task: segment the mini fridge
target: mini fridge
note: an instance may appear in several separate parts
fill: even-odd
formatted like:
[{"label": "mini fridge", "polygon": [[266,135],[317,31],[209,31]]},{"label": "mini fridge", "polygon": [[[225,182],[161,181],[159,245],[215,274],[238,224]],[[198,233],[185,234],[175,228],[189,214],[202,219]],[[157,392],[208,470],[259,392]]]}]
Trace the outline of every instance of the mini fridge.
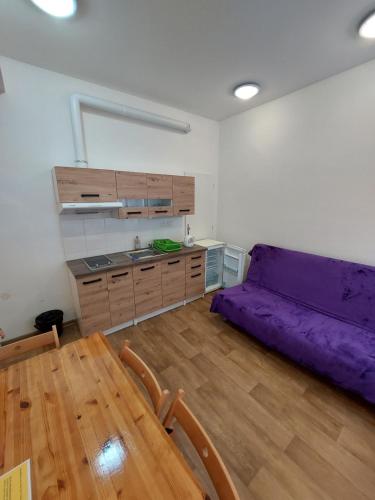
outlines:
[{"label": "mini fridge", "polygon": [[206,293],[222,287],[227,288],[242,283],[243,279],[245,259],[247,251],[237,246],[227,244],[224,242],[208,239],[195,241],[196,244],[207,248],[205,278],[205,291]]}]

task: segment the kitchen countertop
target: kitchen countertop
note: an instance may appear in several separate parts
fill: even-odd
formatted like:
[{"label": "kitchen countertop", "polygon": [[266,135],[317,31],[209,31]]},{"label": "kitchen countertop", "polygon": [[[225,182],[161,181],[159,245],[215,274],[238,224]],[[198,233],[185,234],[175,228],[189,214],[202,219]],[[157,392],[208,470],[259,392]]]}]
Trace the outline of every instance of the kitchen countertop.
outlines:
[{"label": "kitchen countertop", "polygon": [[193,247],[182,247],[180,251],[166,253],[155,257],[146,258],[138,261],[135,261],[123,254],[133,250],[124,250],[126,251],[110,254],[104,254],[112,260],[113,264],[110,266],[93,270],[89,269],[82,259],[71,260],[66,262],[69,269],[75,278],[78,278],[112,270],[127,267],[132,267],[135,265],[158,261],[170,258],[176,256],[182,256],[201,251],[206,251],[206,248],[195,244]]}]

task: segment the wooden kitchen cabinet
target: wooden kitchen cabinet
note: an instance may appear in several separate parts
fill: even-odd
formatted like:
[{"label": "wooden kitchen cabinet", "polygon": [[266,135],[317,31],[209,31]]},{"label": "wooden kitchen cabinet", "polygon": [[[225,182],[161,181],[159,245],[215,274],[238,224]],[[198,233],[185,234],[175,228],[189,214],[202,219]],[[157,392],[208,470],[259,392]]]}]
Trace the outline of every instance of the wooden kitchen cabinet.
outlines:
[{"label": "wooden kitchen cabinet", "polygon": [[115,171],[110,170],[86,168],[66,167],[54,167],[54,177],[58,200],[60,203],[79,202],[103,202],[116,201],[117,199]]},{"label": "wooden kitchen cabinet", "polygon": [[173,207],[169,206],[159,206],[157,207],[149,207],[148,210],[148,216],[149,218],[168,217],[173,216]]},{"label": "wooden kitchen cabinet", "polygon": [[116,171],[116,180],[118,199],[147,199],[148,195],[147,175],[143,173]]},{"label": "wooden kitchen cabinet", "polygon": [[76,279],[76,283],[80,310],[80,318],[79,322],[82,335],[86,336],[96,331],[105,330],[112,327],[110,312],[107,279],[106,273],[97,273],[97,274]]},{"label": "wooden kitchen cabinet", "polygon": [[184,300],[185,298],[185,282],[186,268],[185,257],[180,257],[176,256],[162,261],[162,289],[163,307],[171,305]]},{"label": "wooden kitchen cabinet", "polygon": [[119,208],[118,210],[118,214],[117,218],[122,219],[143,218],[147,218],[149,215],[149,211],[148,207],[144,207],[140,206],[141,207],[129,207]]},{"label": "wooden kitchen cabinet", "polygon": [[148,218],[147,195],[147,178],[146,174],[140,173],[116,171],[116,176],[117,192],[119,200],[125,200],[125,207],[118,209],[118,218],[122,219],[141,218]]},{"label": "wooden kitchen cabinet", "polygon": [[109,305],[112,327],[125,323],[134,319],[135,315],[134,290],[133,283],[133,272],[131,267],[127,267],[107,272],[108,293],[109,299]]},{"label": "wooden kitchen cabinet", "polygon": [[199,295],[203,294],[205,291],[205,251],[186,256],[186,298],[190,298]]},{"label": "wooden kitchen cabinet", "polygon": [[148,199],[172,199],[173,191],[173,178],[171,175],[153,174],[147,174],[147,179]]},{"label": "wooden kitchen cabinet", "polygon": [[135,305],[136,318],[161,308],[162,306],[162,290],[161,267],[161,262],[149,263],[135,265],[133,269]]},{"label": "wooden kitchen cabinet", "polygon": [[195,214],[195,178],[187,176],[173,176],[173,208],[175,216],[190,215]]}]

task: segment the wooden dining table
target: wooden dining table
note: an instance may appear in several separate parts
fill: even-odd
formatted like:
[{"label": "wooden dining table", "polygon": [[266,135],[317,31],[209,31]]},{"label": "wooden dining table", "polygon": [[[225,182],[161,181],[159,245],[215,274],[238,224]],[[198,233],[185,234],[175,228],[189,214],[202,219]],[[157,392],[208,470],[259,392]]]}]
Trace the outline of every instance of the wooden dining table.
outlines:
[{"label": "wooden dining table", "polygon": [[5,473],[30,457],[33,499],[151,499],[156,500],[181,499],[202,499],[205,495],[184,458],[153,412],[151,408],[103,334],[97,333],[66,345],[60,349],[48,351],[0,370],[0,474]]}]

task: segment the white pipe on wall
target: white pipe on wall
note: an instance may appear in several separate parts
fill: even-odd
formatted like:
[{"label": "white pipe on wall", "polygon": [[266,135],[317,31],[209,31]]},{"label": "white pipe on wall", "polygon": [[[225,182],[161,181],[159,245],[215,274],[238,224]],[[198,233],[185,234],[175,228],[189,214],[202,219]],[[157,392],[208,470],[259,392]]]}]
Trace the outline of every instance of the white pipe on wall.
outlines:
[{"label": "white pipe on wall", "polygon": [[3,79],[1,69],[0,67],[0,94],[5,93],[5,88]]},{"label": "white pipe on wall", "polygon": [[150,125],[154,125],[178,132],[187,134],[192,130],[189,123],[184,122],[124,105],[111,102],[106,100],[80,94],[73,94],[70,99],[71,105],[71,112],[73,133],[76,159],[75,160],[76,166],[87,167],[88,165],[84,141],[83,127],[81,113],[81,105],[127,118],[139,121]]}]

